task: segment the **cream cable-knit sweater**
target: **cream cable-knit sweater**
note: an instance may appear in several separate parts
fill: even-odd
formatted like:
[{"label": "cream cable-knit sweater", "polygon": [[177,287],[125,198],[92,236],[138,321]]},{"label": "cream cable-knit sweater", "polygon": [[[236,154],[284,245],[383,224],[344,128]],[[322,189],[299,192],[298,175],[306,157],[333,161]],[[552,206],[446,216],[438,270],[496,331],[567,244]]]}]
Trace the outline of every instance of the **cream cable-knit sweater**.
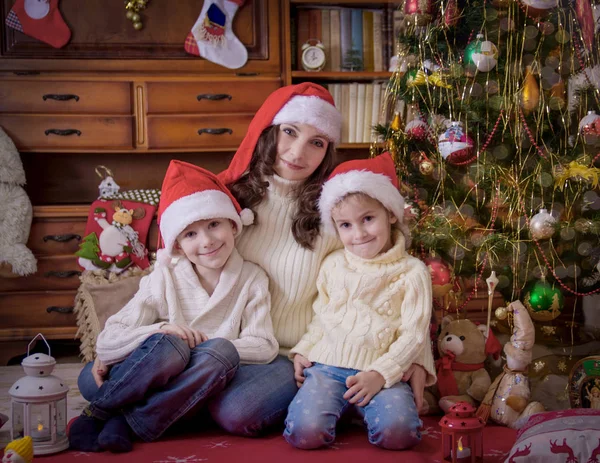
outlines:
[{"label": "cream cable-knit sweater", "polygon": [[274,336],[270,315],[270,299],[267,274],[256,265],[243,260],[239,253],[234,249],[225,266],[213,294],[209,296],[202,286],[189,259],[181,258],[173,268],[157,265],[153,272],[141,279],[139,290],[126,306],[107,320],[105,327],[98,337],[96,348],[98,358],[108,365],[122,361],[148,337],[159,330],[166,323],[188,326],[204,333],[210,338],[220,337],[230,340],[236,346],[242,363],[269,363],[277,356],[278,345]]},{"label": "cream cable-knit sweater", "polygon": [[312,306],[317,294],[316,282],[319,269],[324,258],[331,252],[341,247],[341,242],[335,238],[320,236],[315,242],[313,251],[303,248],[295,241],[291,231],[292,217],[296,209],[294,190],[300,182],[286,180],[278,176],[267,178],[269,183],[268,192],[265,198],[254,210],[257,218],[255,224],[244,229],[236,244],[237,249],[244,258],[261,266],[269,275],[271,296],[271,314],[275,336],[280,346],[280,353],[286,355],[305,333],[312,316]]},{"label": "cream cable-knit sweater", "polygon": [[421,364],[428,373],[425,385],[432,385],[435,381],[435,367],[430,344],[429,329],[432,306],[432,295],[430,274],[424,263],[406,253],[404,236],[396,229],[392,249],[371,259],[364,259],[344,250],[336,251],[324,260],[317,282],[319,296],[314,305],[314,315],[307,332],[289,354],[299,353],[314,362],[340,367],[379,372],[386,382],[384,387],[389,388],[400,380],[412,363]]}]

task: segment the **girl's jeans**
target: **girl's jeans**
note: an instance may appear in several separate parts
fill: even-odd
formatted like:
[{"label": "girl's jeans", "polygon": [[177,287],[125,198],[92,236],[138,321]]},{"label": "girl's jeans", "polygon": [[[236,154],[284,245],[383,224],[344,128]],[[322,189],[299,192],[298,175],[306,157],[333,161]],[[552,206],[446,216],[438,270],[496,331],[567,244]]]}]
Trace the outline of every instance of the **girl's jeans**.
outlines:
[{"label": "girl's jeans", "polygon": [[354,407],[366,424],[369,441],[373,444],[386,449],[399,450],[412,447],[420,442],[421,436],[419,429],[422,425],[417,412],[412,391],[407,383],[399,382],[387,389],[382,389],[365,407],[355,406],[342,397],[347,390],[346,383],[347,378],[360,372],[359,370],[336,367],[315,363],[304,371],[305,381],[290,405],[286,420],[285,439],[295,447],[303,449],[314,449],[332,444],[336,436],[336,425],[339,419],[350,407]]},{"label": "girl's jeans", "polygon": [[82,396],[90,402],[89,410],[94,417],[106,419],[115,414],[122,413],[135,434],[145,441],[152,441],[158,438],[176,421],[191,409],[201,407],[210,397],[223,390],[233,377],[239,365],[239,356],[236,348],[230,341],[220,338],[211,339],[191,349],[181,338],[167,334],[154,334],[147,339],[123,361],[112,366],[104,383],[98,388],[93,378],[92,371],[93,363],[88,363],[79,375],[78,384]]}]

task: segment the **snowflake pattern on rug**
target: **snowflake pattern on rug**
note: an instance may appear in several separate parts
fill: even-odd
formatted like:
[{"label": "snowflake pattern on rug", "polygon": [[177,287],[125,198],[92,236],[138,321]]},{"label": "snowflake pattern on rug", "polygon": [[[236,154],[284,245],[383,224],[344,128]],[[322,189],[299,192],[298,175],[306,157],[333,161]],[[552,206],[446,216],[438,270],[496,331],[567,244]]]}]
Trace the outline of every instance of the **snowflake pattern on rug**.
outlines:
[{"label": "snowflake pattern on rug", "polygon": [[167,460],[156,460],[152,463],[186,463],[197,462],[206,461],[209,459],[203,458],[197,458],[195,454],[187,457],[175,457],[171,456],[167,457]]}]

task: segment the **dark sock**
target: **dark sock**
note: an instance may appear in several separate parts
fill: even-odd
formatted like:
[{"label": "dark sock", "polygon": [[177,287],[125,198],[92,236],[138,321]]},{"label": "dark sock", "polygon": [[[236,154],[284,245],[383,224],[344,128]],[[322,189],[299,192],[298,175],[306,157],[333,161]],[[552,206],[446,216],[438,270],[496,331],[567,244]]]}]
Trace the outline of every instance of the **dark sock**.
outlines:
[{"label": "dark sock", "polygon": [[128,452],[132,450],[131,431],[129,426],[124,416],[122,415],[116,415],[107,421],[98,438],[98,443],[101,448],[116,453]]},{"label": "dark sock", "polygon": [[102,451],[98,442],[98,438],[106,422],[84,413],[75,419],[70,425],[68,432],[69,444],[71,449],[89,452],[98,452]]}]

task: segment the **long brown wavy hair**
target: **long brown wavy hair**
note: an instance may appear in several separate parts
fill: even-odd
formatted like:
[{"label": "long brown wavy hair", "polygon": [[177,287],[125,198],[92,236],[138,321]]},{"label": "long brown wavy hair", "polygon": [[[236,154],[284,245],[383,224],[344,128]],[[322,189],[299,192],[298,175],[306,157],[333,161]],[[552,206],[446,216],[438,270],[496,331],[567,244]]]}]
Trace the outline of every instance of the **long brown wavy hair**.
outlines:
[{"label": "long brown wavy hair", "polygon": [[[292,220],[292,233],[296,242],[306,249],[313,249],[314,242],[319,235],[321,222],[318,207],[318,200],[323,184],[335,165],[335,148],[333,143],[329,142],[324,159],[312,175],[306,179],[296,193],[297,208]],[[248,208],[252,209],[262,202],[266,194],[269,183],[264,179],[275,174],[273,167],[275,163],[277,152],[277,141],[279,130],[279,125],[267,127],[259,137],[251,159],[248,172],[228,187],[242,208]],[[257,222],[260,217],[256,217]]]}]

